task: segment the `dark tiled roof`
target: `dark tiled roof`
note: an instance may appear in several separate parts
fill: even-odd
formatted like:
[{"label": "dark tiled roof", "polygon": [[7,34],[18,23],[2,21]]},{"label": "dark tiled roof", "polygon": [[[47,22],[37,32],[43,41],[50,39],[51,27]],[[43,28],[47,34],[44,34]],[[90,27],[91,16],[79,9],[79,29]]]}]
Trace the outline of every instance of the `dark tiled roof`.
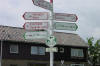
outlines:
[{"label": "dark tiled roof", "polygon": [[[22,28],[15,27],[5,26],[1,26],[0,24],[0,38],[1,40],[5,40],[18,41],[31,42],[45,43],[45,40],[43,39],[39,39],[29,40],[25,40],[23,36],[23,35],[26,31]],[[88,47],[88,43],[87,45],[84,40],[79,36],[77,34],[67,33],[55,32],[54,35],[57,39],[57,44],[61,45],[65,45],[76,46],[83,46]]]}]

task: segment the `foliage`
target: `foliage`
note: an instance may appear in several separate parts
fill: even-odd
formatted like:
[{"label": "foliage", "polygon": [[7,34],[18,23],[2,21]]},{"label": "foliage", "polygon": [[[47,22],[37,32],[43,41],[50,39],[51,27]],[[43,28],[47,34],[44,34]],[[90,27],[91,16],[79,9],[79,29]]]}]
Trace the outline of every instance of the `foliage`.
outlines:
[{"label": "foliage", "polygon": [[88,58],[92,65],[95,66],[95,64],[100,62],[100,40],[95,41],[97,42],[92,42],[95,40],[93,39],[95,38],[91,37],[87,39],[89,47],[88,50],[89,53],[88,54],[89,57]]}]

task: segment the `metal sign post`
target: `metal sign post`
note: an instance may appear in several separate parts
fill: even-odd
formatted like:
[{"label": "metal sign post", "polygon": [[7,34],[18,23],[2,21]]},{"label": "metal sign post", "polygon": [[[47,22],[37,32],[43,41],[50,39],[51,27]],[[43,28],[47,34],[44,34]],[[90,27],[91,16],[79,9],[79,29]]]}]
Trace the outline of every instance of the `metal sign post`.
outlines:
[{"label": "metal sign post", "polygon": [[[50,20],[49,25],[47,24],[49,23],[43,22],[42,23],[40,22],[28,23],[30,22],[25,23],[23,27],[24,27],[24,29],[35,31],[38,30],[44,30],[49,29],[46,31],[48,31],[48,35],[47,32],[41,32],[42,31],[36,32],[26,32],[24,35],[25,39],[37,39],[35,38],[39,39],[43,38],[47,39],[46,42],[47,46],[51,47],[50,48],[46,50],[50,52],[50,66],[53,66],[54,62],[54,57],[53,59],[54,55],[53,57],[54,54],[52,53],[56,52],[56,49],[54,47],[56,44],[56,39],[53,35],[53,31],[54,29],[63,30],[70,30],[74,31],[78,28],[76,24],[72,23],[59,23],[61,22],[57,23],[56,21],[56,23],[52,20],[61,21],[65,21],[76,22],[77,20],[77,16],[74,14],[57,13],[54,13],[53,10],[53,0],[50,0],[50,2],[48,2],[44,0],[32,0],[34,5],[35,5],[48,10],[50,11],[50,17],[49,17],[47,12],[28,12],[24,13],[23,18],[26,20]],[[62,61],[62,65],[64,62],[65,61]]]},{"label": "metal sign post", "polygon": [[[51,2],[52,7],[51,14],[51,18],[50,27],[48,28],[50,28],[49,32],[50,30],[50,35],[53,35],[53,0],[52,0],[52,4]],[[53,57],[54,54],[53,51],[50,51],[50,66],[53,66],[54,55]],[[49,47],[52,48],[52,47],[53,46]]]}]

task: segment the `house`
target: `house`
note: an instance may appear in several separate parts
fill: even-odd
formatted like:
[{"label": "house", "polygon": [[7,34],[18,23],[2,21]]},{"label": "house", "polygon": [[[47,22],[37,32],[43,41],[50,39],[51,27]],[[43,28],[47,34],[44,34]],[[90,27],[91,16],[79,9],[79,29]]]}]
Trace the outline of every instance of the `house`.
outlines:
[{"label": "house", "polygon": [[[4,66],[48,66],[51,64],[49,63],[50,57],[49,52],[45,52],[47,51],[45,49],[49,46],[46,46],[45,41],[44,39],[25,40],[23,36],[23,35],[26,31],[22,28],[8,26],[4,26],[0,25],[0,55],[1,65]],[[61,66],[61,59],[64,63],[62,64],[65,66],[87,66],[87,54],[88,46],[85,42],[80,36],[76,34],[68,33],[55,32],[54,35],[57,39],[57,44],[58,45],[54,46],[58,48],[58,52],[54,52],[54,66]]]}]

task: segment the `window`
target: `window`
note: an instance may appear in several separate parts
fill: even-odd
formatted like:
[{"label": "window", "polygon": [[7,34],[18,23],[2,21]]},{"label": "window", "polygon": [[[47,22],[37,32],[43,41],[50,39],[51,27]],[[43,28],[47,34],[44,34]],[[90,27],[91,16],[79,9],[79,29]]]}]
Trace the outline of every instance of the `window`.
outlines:
[{"label": "window", "polygon": [[31,54],[38,54],[38,48],[36,46],[32,46],[31,49]]},{"label": "window", "polygon": [[71,66],[84,66],[84,64],[71,64]]},{"label": "window", "polygon": [[31,46],[31,54],[40,55],[45,55],[45,47],[43,47]]},{"label": "window", "polygon": [[39,51],[38,51],[40,55],[45,55],[45,47],[38,47],[39,49]]},{"label": "window", "polygon": [[18,45],[10,45],[10,53],[18,53]]},{"label": "window", "polygon": [[72,47],[71,52],[71,56],[74,57],[84,57],[83,53],[83,49],[73,49]]}]

